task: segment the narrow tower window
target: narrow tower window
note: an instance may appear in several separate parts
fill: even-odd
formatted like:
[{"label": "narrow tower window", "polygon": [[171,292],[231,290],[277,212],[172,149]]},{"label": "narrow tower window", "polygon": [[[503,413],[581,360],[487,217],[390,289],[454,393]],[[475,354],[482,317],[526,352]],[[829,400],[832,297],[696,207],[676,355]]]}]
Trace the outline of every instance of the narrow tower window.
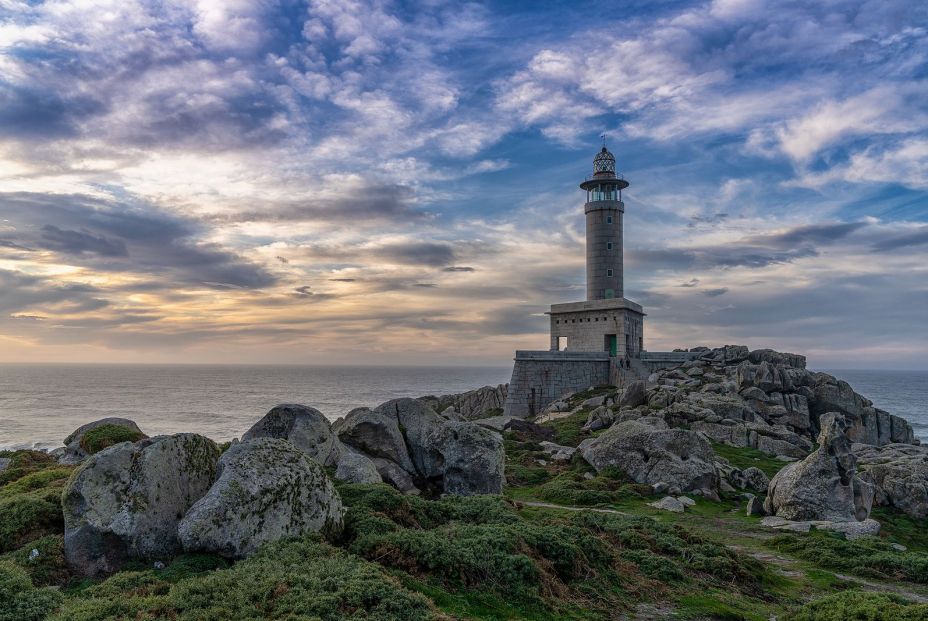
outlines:
[{"label": "narrow tower window", "polygon": [[611,269],[607,269],[607,277],[612,277],[613,275],[613,270]]},{"label": "narrow tower window", "polygon": [[613,224],[613,217],[611,216],[607,216],[606,223],[609,224]]},{"label": "narrow tower window", "polygon": [[613,248],[613,243],[611,242],[607,242],[607,250],[610,250],[610,252]]}]

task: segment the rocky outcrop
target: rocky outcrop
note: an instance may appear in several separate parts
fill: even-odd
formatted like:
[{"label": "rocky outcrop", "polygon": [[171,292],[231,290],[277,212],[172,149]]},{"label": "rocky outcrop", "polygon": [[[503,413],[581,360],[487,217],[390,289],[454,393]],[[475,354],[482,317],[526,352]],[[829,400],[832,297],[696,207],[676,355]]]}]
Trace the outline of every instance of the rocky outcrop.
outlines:
[{"label": "rocky outcrop", "polygon": [[713,497],[717,491],[719,480],[718,472],[713,463],[714,454],[709,443],[694,431],[668,428],[662,419],[645,417],[637,420],[618,423],[598,437],[581,447],[583,458],[599,471],[608,466],[614,466],[626,473],[637,483],[656,485],[663,483],[671,489],[697,492]]},{"label": "rocky outcrop", "polygon": [[321,412],[314,408],[295,404],[283,404],[274,407],[242,436],[242,443],[259,438],[273,438],[287,440],[324,466],[336,465],[344,449],[337,437],[332,431],[329,422]]},{"label": "rocky outcrop", "polygon": [[106,417],[81,426],[66,437],[64,441],[65,448],[58,454],[57,459],[60,464],[67,465],[76,465],[81,463],[89,457],[81,442],[87,432],[105,426],[123,427],[145,438],[143,433],[135,422],[128,419],[116,417]]},{"label": "rocky outcrop", "polygon": [[178,434],[118,444],[93,455],[74,473],[63,492],[62,503],[65,525],[64,545],[66,561],[77,574],[96,576],[116,571],[129,559],[168,560],[182,549],[177,533],[178,524],[189,508],[207,492],[215,479],[220,450],[213,441],[195,434]]},{"label": "rocky outcrop", "polygon": [[764,507],[767,513],[791,521],[825,520],[838,522],[861,521],[868,519],[873,499],[873,486],[866,478],[856,475],[856,458],[851,451],[850,444],[844,432],[847,427],[844,417],[836,413],[829,413],[821,418],[821,431],[818,438],[819,448],[802,461],[791,463],[778,472],[769,485]]},{"label": "rocky outcrop", "polygon": [[248,556],[264,543],[287,537],[297,537],[313,531],[335,536],[342,530],[344,511],[340,497],[318,462],[310,457],[305,450],[285,440],[270,438],[256,438],[228,448],[219,461],[218,478],[206,494],[193,504],[178,526],[178,535],[185,551],[216,553],[229,558],[242,558]]},{"label": "rocky outcrop", "polygon": [[508,384],[501,384],[497,386],[485,386],[481,388],[463,393],[439,396],[429,396],[419,398],[435,412],[444,412],[447,408],[451,408],[466,420],[470,420],[486,417],[503,409],[508,391]]},{"label": "rocky outcrop", "polygon": [[928,518],[928,447],[905,444],[892,444],[881,447],[858,444],[853,444],[852,449],[857,459],[857,465],[860,470],[869,474],[875,486],[874,502],[879,505],[892,506],[916,518]]},{"label": "rocky outcrop", "polygon": [[[652,414],[664,418],[669,425],[698,431],[714,441],[734,446],[755,448],[771,455],[802,459],[814,448],[813,442],[820,429],[819,418],[827,411],[843,413],[849,425],[847,434],[850,441],[879,445],[891,443],[918,443],[910,426],[905,420],[873,407],[871,402],[852,390],[849,385],[825,373],[814,373],[806,370],[804,356],[765,349],[750,351],[741,346],[728,346],[704,352],[698,359],[686,361],[678,367],[656,371],[649,377],[646,403]],[[602,429],[622,420],[615,410],[608,408],[591,414],[585,429],[591,431]]]}]

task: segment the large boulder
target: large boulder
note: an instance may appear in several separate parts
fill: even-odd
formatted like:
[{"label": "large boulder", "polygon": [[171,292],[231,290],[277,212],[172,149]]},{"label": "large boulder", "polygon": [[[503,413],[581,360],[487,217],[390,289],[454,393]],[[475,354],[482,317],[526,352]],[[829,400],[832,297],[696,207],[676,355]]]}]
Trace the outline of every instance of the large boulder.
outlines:
[{"label": "large boulder", "polygon": [[337,428],[338,437],[343,442],[372,458],[382,458],[393,462],[412,476],[416,471],[408,451],[405,438],[400,428],[396,415],[387,408],[380,408],[374,411],[364,408],[358,408],[350,412]]},{"label": "large boulder", "polygon": [[764,508],[767,513],[787,520],[800,521],[820,520],[831,521],[862,521],[868,519],[873,499],[873,486],[867,479],[856,475],[856,460],[845,433],[847,422],[841,414],[829,413],[821,417],[821,429],[818,439],[820,447],[802,461],[790,463],[778,472],[770,482]]},{"label": "large boulder", "polygon": [[623,392],[618,402],[618,407],[626,407],[634,408],[646,404],[648,400],[647,385],[646,381],[640,380],[635,380],[628,385]]},{"label": "large boulder", "polygon": [[505,454],[501,436],[497,433],[473,423],[452,421],[447,421],[429,435],[425,443],[425,447],[430,456],[428,475],[441,478],[441,488],[445,494],[469,495],[501,493],[505,478]]},{"label": "large boulder", "polygon": [[344,449],[338,438],[331,430],[329,422],[319,410],[304,405],[292,404],[283,404],[274,407],[242,436],[242,443],[259,438],[273,438],[287,440],[324,466],[336,465]]},{"label": "large boulder", "polygon": [[216,553],[229,558],[244,558],[263,544],[286,537],[296,537],[311,532],[319,532],[330,536],[339,534],[343,526],[344,509],[340,497],[321,466],[304,451],[288,441],[272,438],[257,438],[229,448],[220,458],[218,479],[208,492],[191,507],[180,523],[178,533],[184,549],[189,552],[200,551]]},{"label": "large boulder", "polygon": [[182,550],[177,534],[178,523],[190,507],[205,494],[215,479],[220,450],[213,441],[195,434],[176,434],[114,445],[90,457],[71,477],[62,495],[62,505],[65,524],[64,546],[66,561],[75,572],[89,576],[98,576],[119,570],[128,559],[167,560]]},{"label": "large boulder", "polygon": [[105,426],[121,427],[137,435],[139,439],[146,437],[134,421],[118,417],[107,417],[82,425],[66,437],[64,441],[64,447],[57,459],[60,464],[67,465],[78,465],[88,458],[89,454],[82,445],[82,441],[87,432]]},{"label": "large boulder", "polygon": [[[375,408],[374,413],[395,421],[402,435],[404,452],[408,452],[415,470],[406,469],[410,474],[428,478],[436,475],[432,459],[425,447],[427,437],[441,426],[446,420],[422,401],[414,399],[405,398],[388,401]],[[401,461],[388,455],[381,455],[393,460],[397,464],[404,465]]]},{"label": "large boulder", "polygon": [[608,466],[614,466],[625,472],[637,483],[654,485],[660,483],[685,491],[696,491],[711,495],[717,491],[719,476],[713,461],[715,456],[709,443],[696,432],[682,429],[667,429],[660,419],[646,418],[622,422],[611,427],[600,436],[582,447],[583,458],[599,471]]},{"label": "large boulder", "polygon": [[875,504],[894,507],[918,519],[928,517],[928,447],[905,444],[891,444],[881,447],[858,444],[853,444],[852,449],[858,461],[858,468],[871,476],[875,486]]}]

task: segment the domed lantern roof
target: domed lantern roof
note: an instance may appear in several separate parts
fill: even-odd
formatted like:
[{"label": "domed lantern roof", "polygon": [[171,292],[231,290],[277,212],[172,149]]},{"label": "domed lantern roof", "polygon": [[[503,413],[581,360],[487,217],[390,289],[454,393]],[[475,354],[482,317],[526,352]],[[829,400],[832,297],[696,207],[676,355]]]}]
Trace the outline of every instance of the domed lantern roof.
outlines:
[{"label": "domed lantern roof", "polygon": [[616,162],[614,155],[604,146],[603,146],[600,152],[594,157],[593,164],[593,171],[595,176],[615,176]]}]

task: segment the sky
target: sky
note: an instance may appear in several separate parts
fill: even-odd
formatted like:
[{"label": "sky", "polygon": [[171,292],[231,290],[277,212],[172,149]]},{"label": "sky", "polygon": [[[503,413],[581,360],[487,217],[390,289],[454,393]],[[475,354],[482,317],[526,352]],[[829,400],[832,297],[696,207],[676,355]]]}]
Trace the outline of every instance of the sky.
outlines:
[{"label": "sky", "polygon": [[56,362],[508,365],[515,349],[547,349],[547,306],[585,297],[583,194],[578,188],[605,136],[630,187],[625,192],[625,295],[646,307],[645,346],[650,350],[734,343],[804,353],[817,368],[928,368],[928,4],[909,0],[533,2],[294,0],[0,0],[0,362]]}]

